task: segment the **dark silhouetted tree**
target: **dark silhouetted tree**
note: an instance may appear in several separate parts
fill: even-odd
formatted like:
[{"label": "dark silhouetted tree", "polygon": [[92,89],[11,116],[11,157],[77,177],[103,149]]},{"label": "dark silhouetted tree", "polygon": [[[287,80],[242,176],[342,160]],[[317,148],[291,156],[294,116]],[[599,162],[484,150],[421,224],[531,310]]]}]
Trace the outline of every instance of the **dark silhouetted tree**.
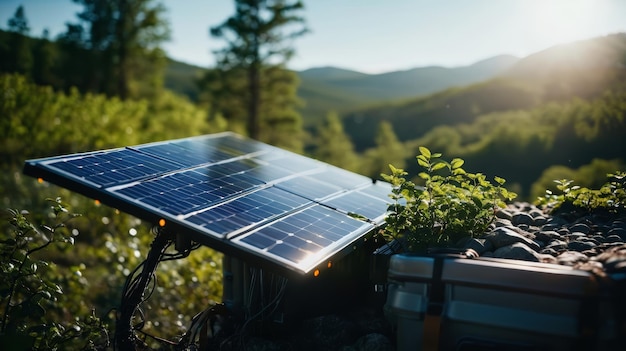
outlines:
[{"label": "dark silhouetted tree", "polygon": [[24,35],[28,34],[30,30],[23,6],[21,4],[17,9],[13,17],[8,20],[8,27],[9,31],[17,33]]},{"label": "dark silhouetted tree", "polygon": [[[216,51],[218,68],[225,72],[239,75],[244,74],[246,83],[245,91],[232,92],[232,96],[239,95],[239,99],[246,107],[246,128],[249,136],[256,139],[277,136],[271,131],[261,132],[264,123],[266,128],[271,128],[300,118],[293,109],[296,103],[295,90],[289,87],[296,85],[297,79],[284,72],[285,65],[294,53],[290,41],[306,32],[304,21],[297,13],[304,8],[301,1],[290,2],[283,0],[235,0],[236,13],[220,25],[211,28],[210,32],[213,37],[225,40],[228,44],[222,50]],[[271,103],[277,103],[292,110],[273,120],[268,120],[269,116],[263,116],[262,113],[273,113],[276,117],[277,107],[263,106]],[[279,99],[277,94],[288,93],[289,95]]]},{"label": "dark silhouetted tree", "polygon": [[9,43],[8,51],[4,50],[2,61],[3,70],[11,72],[16,72],[30,77],[33,64],[33,58],[31,50],[31,40],[27,35],[30,30],[23,6],[20,5],[16,10],[15,14],[7,22],[10,37],[8,41]]},{"label": "dark silhouetted tree", "polygon": [[49,33],[47,29],[45,29],[42,35],[42,39],[36,42],[34,48],[34,56],[32,74],[34,82],[41,85],[50,85],[57,86],[57,81],[54,70],[58,55],[58,51],[56,47],[49,39]]},{"label": "dark silhouetted tree", "polygon": [[101,92],[125,98],[149,95],[162,86],[162,73],[165,63],[165,56],[159,45],[170,37],[168,23],[162,17],[165,9],[162,5],[151,0],[73,0],[77,3],[83,5],[83,11],[77,15],[82,22],[77,25],[87,27],[83,38],[76,35],[80,33],[74,26],[68,26],[67,38],[82,40],[82,47],[92,52],[90,58],[93,69],[89,76],[92,83]]}]

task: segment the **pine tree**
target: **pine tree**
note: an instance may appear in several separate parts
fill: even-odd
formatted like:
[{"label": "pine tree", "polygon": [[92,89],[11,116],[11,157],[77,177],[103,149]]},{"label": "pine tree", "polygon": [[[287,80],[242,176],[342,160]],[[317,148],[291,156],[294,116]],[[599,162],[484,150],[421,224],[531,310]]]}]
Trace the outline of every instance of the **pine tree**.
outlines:
[{"label": "pine tree", "polygon": [[23,6],[21,5],[17,8],[13,17],[8,20],[8,27],[9,31],[23,35],[27,35],[30,30]]},{"label": "pine tree", "polygon": [[[162,18],[165,8],[160,4],[156,4],[151,0],[72,0],[85,8],[78,16],[82,23],[77,26],[86,26],[84,41],[81,46],[90,51],[90,56],[92,70],[88,76],[98,91],[117,96],[123,99],[151,95],[162,86],[162,73],[165,63],[165,56],[159,45],[169,38],[169,26]],[[68,32],[71,28],[76,33],[76,28],[68,26]],[[74,33],[67,32],[68,37]]]},{"label": "pine tree", "polygon": [[[282,139],[272,128],[279,128],[281,134],[298,128],[300,117],[294,109],[296,103],[295,90],[296,80],[284,72],[286,64],[294,52],[288,41],[305,33],[304,20],[296,14],[304,7],[300,1],[290,3],[284,0],[235,0],[236,13],[221,24],[211,28],[210,32],[213,37],[223,39],[228,43],[226,47],[216,52],[218,69],[232,77],[232,75],[243,76],[245,87],[243,91],[230,91],[228,95],[237,99],[246,107],[246,128],[249,137],[270,142]],[[286,93],[284,97],[279,99],[277,94]],[[291,28],[298,28],[290,33],[285,31]],[[232,78],[222,76],[225,82]],[[287,123],[293,123],[292,127],[286,127]],[[226,84],[221,85],[225,88],[230,86]],[[272,115],[263,115],[268,112]]]},{"label": "pine tree", "polygon": [[9,43],[9,51],[3,54],[2,65],[6,71],[19,73],[26,76],[30,76],[33,64],[33,57],[31,49],[31,40],[27,35],[30,30],[24,8],[21,4],[16,10],[15,14],[7,22],[10,34]]}]

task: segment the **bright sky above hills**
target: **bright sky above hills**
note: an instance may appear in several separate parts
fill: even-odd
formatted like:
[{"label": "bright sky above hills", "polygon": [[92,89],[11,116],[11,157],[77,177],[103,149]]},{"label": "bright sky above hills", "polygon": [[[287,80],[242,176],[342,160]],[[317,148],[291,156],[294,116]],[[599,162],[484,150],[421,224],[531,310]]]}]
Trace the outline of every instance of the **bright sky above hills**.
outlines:
[{"label": "bright sky above hills", "polygon": [[[296,54],[289,67],[298,70],[323,66],[335,66],[370,73],[378,73],[432,65],[461,66],[501,54],[508,54],[522,57],[558,44],[619,32],[626,32],[626,0],[304,0],[306,9],[303,13],[311,32],[295,41]],[[220,47],[223,43],[208,36],[208,27],[220,24],[234,12],[233,0],[164,0],[172,38],[164,47],[170,57],[185,62],[201,66],[213,65],[211,50]],[[6,29],[8,20],[19,5],[23,5],[33,36],[40,36],[44,28],[48,29],[53,37],[65,30],[65,22],[76,22],[75,14],[82,8],[69,0],[0,0],[0,28]]]}]

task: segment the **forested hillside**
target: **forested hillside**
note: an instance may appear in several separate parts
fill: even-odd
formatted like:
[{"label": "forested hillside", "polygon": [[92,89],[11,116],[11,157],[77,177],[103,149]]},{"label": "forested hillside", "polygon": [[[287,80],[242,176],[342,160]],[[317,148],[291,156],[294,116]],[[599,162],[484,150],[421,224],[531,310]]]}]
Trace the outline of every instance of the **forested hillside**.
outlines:
[{"label": "forested hillside", "polygon": [[372,147],[378,124],[385,121],[391,124],[400,141],[406,144],[410,154],[415,154],[415,146],[425,145],[453,156],[465,157],[476,169],[502,176],[518,184],[521,195],[528,195],[530,186],[547,167],[561,164],[575,169],[597,158],[626,160],[625,128],[626,54],[626,34],[616,34],[600,38],[554,47],[521,60],[505,73],[493,79],[466,87],[449,89],[432,95],[401,103],[354,111],[345,114],[343,120],[345,129],[359,151]]}]

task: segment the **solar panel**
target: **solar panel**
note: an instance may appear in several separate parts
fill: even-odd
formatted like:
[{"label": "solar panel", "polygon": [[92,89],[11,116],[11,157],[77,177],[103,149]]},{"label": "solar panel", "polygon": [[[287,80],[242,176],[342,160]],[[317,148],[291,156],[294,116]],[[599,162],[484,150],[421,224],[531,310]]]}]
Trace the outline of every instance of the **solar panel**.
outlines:
[{"label": "solar panel", "polygon": [[194,241],[242,258],[300,274],[305,274],[351,245],[383,223],[391,188],[389,184],[381,182],[373,183],[371,179],[318,161],[230,133],[208,135],[114,149],[25,161],[24,174],[42,178],[154,223],[164,219],[167,225]]}]

